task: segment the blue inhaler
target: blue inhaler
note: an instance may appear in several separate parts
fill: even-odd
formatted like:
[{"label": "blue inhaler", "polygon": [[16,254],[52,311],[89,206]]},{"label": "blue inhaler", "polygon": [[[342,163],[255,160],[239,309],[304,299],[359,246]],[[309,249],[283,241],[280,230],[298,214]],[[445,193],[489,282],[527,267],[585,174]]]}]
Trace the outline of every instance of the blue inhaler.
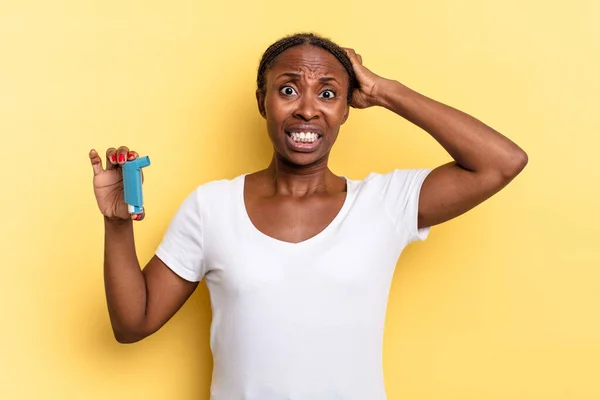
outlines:
[{"label": "blue inhaler", "polygon": [[141,169],[150,165],[150,160],[148,156],[137,158],[135,160],[129,161],[122,165],[123,182],[124,190],[124,198],[125,202],[128,206],[128,210],[129,214],[138,214],[143,212],[142,178]]}]

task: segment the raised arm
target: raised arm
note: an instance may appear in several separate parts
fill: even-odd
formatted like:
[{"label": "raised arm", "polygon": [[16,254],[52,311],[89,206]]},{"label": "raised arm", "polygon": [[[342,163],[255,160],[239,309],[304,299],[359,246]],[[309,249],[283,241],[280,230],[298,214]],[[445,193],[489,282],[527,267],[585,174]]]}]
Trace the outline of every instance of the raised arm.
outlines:
[{"label": "raised arm", "polygon": [[419,201],[419,228],[427,227],[442,223],[458,216],[478,205],[502,189],[521,172],[528,162],[527,154],[517,145],[496,131],[470,115],[422,95],[396,81],[383,78],[376,75],[363,66],[361,57],[352,50],[347,49],[359,82],[360,88],[354,93],[352,105],[357,108],[364,108],[375,105],[387,108],[428,132],[452,157],[455,161],[438,167],[425,179],[421,189]]}]

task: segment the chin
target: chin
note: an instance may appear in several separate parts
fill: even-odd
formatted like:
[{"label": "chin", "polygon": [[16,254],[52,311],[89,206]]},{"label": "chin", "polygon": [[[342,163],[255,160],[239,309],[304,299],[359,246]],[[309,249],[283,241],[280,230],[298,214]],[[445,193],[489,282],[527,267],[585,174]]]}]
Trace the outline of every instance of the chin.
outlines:
[{"label": "chin", "polygon": [[280,153],[277,155],[279,159],[292,166],[303,167],[307,167],[317,165],[327,161],[327,157],[326,155],[311,153],[292,153],[282,154]]}]

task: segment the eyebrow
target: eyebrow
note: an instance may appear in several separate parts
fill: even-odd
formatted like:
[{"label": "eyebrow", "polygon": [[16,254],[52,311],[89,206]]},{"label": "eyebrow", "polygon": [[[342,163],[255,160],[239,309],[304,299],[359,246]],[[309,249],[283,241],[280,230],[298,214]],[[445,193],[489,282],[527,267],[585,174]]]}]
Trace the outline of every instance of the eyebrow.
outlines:
[{"label": "eyebrow", "polygon": [[279,75],[276,79],[283,77],[300,78],[301,76],[302,75],[295,73],[287,72]]},{"label": "eyebrow", "polygon": [[[282,77],[288,77],[292,78],[297,79],[301,78],[302,75],[297,73],[287,72],[279,75],[276,79],[278,79]],[[338,82],[337,81],[334,77],[322,77],[318,79],[321,83],[332,81]]]}]

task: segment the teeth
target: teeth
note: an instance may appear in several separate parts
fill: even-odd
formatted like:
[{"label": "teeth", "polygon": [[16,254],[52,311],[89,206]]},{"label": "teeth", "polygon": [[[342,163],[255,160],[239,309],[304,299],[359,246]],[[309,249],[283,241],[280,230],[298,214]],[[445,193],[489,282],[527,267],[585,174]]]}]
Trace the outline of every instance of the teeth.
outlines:
[{"label": "teeth", "polygon": [[298,142],[311,143],[318,139],[318,135],[317,133],[309,132],[290,132],[291,136],[294,141]]}]

